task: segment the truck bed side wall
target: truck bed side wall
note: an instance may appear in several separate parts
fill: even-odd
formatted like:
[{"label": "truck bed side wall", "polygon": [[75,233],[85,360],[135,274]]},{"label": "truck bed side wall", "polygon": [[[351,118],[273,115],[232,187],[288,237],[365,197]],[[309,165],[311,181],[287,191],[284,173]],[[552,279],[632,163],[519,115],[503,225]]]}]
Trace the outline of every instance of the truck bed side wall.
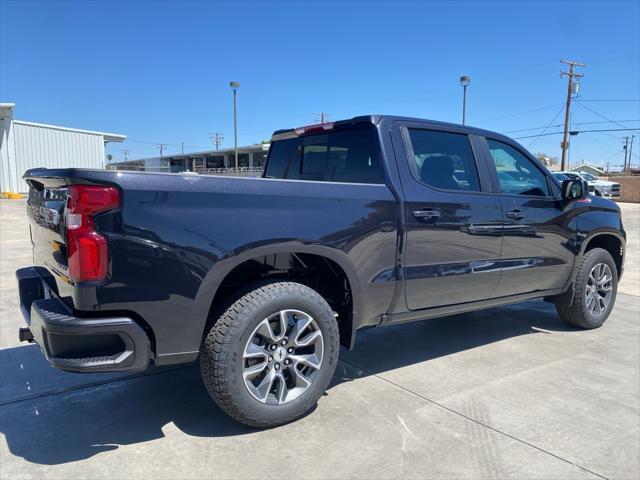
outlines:
[{"label": "truck bed side wall", "polygon": [[[243,261],[263,254],[280,251],[295,251],[326,255],[341,266],[354,285],[355,327],[376,323],[389,306],[396,284],[394,265],[397,239],[397,207],[395,199],[386,186],[357,184],[196,176],[158,175],[126,173],[110,177],[122,190],[122,208],[117,222],[107,214],[96,221],[98,228],[109,240],[111,260],[109,282],[103,286],[72,289],[74,307],[79,310],[96,312],[131,311],[141,316],[155,332],[157,356],[176,359],[197,352],[213,296],[225,273]],[[104,172],[94,172],[95,177],[104,176]],[[84,178],[92,176],[83,171]]]}]

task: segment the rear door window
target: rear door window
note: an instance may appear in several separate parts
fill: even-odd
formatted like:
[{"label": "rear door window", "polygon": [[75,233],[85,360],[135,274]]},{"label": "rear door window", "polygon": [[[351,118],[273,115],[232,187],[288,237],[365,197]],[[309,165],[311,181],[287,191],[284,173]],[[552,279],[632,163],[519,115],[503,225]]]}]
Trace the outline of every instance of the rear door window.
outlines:
[{"label": "rear door window", "polygon": [[415,177],[423,183],[435,188],[447,190],[481,191],[477,167],[469,139],[467,135],[447,132],[417,129],[409,129],[409,135],[412,147],[412,158],[410,158],[410,165]]}]

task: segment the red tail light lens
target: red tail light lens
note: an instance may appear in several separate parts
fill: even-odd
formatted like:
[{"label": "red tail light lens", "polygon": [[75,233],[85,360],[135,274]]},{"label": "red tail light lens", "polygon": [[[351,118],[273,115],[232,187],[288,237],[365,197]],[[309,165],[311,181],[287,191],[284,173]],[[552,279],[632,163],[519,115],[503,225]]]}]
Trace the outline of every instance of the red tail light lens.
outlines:
[{"label": "red tail light lens", "polygon": [[66,211],[67,249],[69,275],[73,281],[95,281],[104,279],[107,273],[108,261],[107,243],[104,237],[94,230],[94,215],[119,207],[119,193],[116,188],[110,187],[79,185],[73,185],[68,188]]}]

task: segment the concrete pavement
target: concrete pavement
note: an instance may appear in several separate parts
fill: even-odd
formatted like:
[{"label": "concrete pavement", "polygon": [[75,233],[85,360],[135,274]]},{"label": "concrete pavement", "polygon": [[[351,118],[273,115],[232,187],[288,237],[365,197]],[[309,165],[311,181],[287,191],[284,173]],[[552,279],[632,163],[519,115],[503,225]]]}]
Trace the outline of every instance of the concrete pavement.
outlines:
[{"label": "concrete pavement", "polygon": [[427,321],[360,332],[355,351],[343,352],[332,386],[313,412],[298,422],[280,428],[258,431],[243,427],[226,417],[209,399],[194,366],[155,369],[138,375],[77,375],[52,370],[34,345],[17,344],[16,329],[22,323],[17,307],[13,270],[31,261],[21,202],[1,201],[0,314],[0,478],[262,478],[274,476],[314,478],[637,478],[640,470],[640,286],[632,273],[640,266],[640,249],[631,239],[640,240],[640,205],[622,206],[629,238],[626,272],[615,308],[605,327],[587,332],[564,326],[551,305],[538,301]]}]

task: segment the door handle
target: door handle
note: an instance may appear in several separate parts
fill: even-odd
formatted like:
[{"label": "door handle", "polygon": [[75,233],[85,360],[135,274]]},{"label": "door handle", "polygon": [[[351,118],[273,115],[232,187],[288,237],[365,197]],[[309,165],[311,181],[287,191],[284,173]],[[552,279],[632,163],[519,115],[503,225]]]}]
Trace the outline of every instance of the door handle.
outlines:
[{"label": "door handle", "polygon": [[436,209],[432,209],[428,208],[430,209],[417,210],[412,212],[413,217],[417,219],[428,219],[439,218],[440,216],[440,211]]},{"label": "door handle", "polygon": [[516,220],[521,219],[525,217],[524,213],[519,210],[516,210],[518,209],[506,212],[506,217],[510,219],[514,219]]}]

